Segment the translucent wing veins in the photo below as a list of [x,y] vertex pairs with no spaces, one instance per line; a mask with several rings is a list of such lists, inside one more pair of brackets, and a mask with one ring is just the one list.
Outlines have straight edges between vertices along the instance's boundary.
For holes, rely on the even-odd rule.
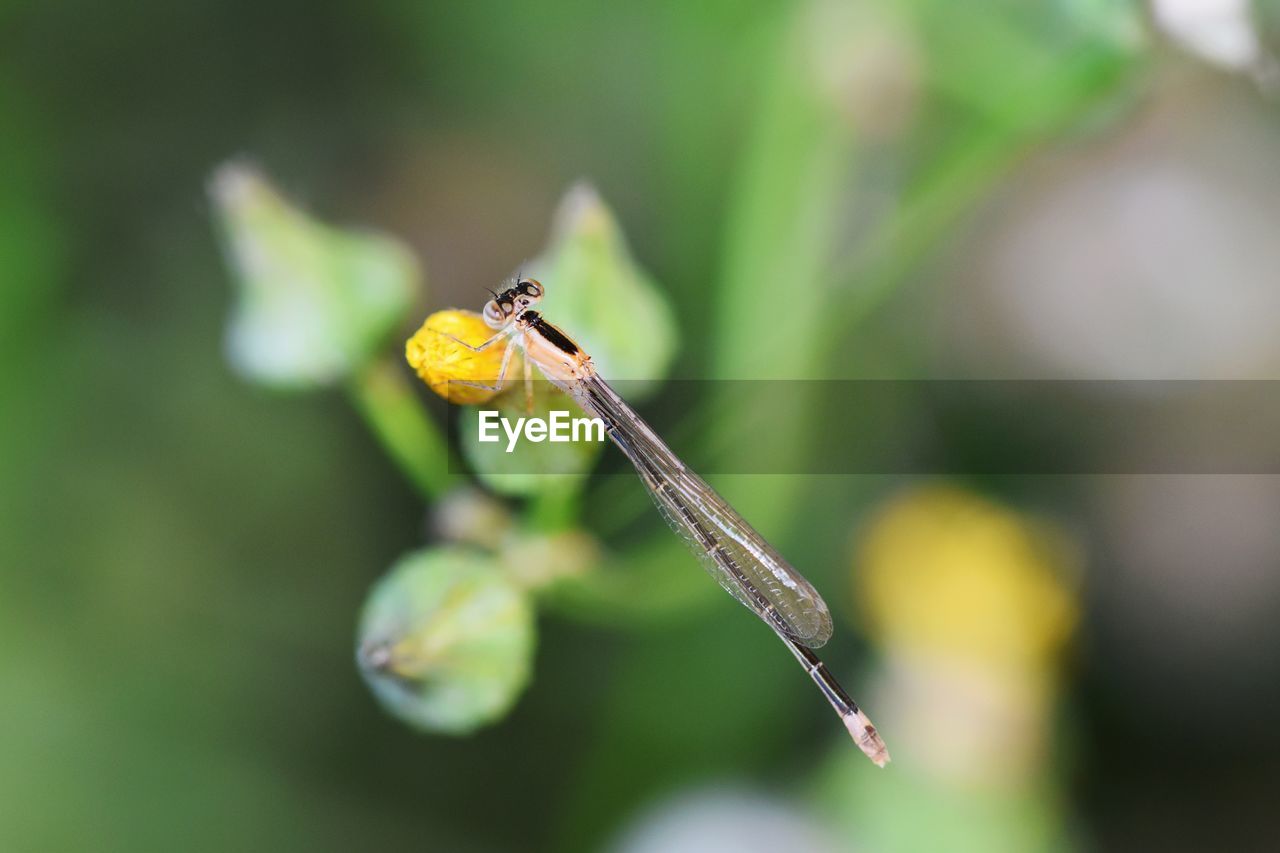
[[731,594],[779,632],[811,648],[819,648],[830,638],[832,627],[829,611],[818,592],[704,481],[685,466],[665,444],[603,380],[592,376],[572,391],[582,406],[603,420],[611,438],[630,459],[663,516],[709,573]]

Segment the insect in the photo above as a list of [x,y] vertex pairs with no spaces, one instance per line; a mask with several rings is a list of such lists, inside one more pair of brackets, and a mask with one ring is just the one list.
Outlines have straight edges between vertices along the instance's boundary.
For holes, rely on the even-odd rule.
[[645,422],[598,374],[589,355],[562,331],[547,321],[534,308],[545,292],[540,281],[519,276],[513,285],[493,295],[483,309],[483,320],[496,334],[476,347],[450,335],[456,342],[477,352],[506,342],[497,380],[492,386],[468,383],[493,390],[502,387],[514,349],[523,350],[526,381],[534,364],[553,384],[570,394],[583,410],[601,420],[610,439],[628,456],[662,516],[718,583],[772,628],[812,678],[864,753],[881,768],[889,761],[888,751],[876,729],[815,653],[832,635],[830,611],[816,589],[699,476],[688,468]]

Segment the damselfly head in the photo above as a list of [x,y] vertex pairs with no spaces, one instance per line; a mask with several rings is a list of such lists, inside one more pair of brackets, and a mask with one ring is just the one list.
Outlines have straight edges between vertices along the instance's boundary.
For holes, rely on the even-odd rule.
[[517,311],[515,300],[510,289],[508,289],[487,302],[482,313],[484,321],[490,328],[497,330],[506,326]]
[[543,294],[543,287],[536,279],[520,277],[514,285],[497,294],[484,306],[483,317],[488,326],[495,329],[501,329],[510,322],[513,317],[540,301]]

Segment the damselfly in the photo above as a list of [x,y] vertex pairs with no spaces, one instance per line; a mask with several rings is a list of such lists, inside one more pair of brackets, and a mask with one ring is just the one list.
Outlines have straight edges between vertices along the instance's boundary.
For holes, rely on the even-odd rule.
[[687,467],[598,374],[589,356],[561,331],[531,308],[542,299],[543,287],[537,280],[519,277],[514,285],[497,294],[484,306],[483,319],[497,334],[476,347],[454,338],[460,344],[478,352],[507,341],[497,379],[492,388],[502,387],[513,351],[518,347],[524,352],[526,380],[532,363],[554,384],[568,393],[587,413],[601,419],[610,438],[631,461],[662,515],[717,582],[774,630],[813,679],[863,752],[880,767],[889,761],[887,749],[871,722],[844,690],[814,652],[832,636],[832,622],[827,606],[815,588],[754,530],[719,494]]

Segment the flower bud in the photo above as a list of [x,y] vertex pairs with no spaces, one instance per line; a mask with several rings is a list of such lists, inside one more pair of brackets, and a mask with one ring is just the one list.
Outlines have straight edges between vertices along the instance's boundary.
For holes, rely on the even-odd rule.
[[1025,665],[1037,668],[1051,663],[1072,634],[1079,616],[1073,581],[1075,562],[1066,537],[1054,528],[956,487],[937,485],[907,492],[882,509],[862,536],[858,557],[860,595],[871,633],[885,647],[970,660],[979,665]]
[[[406,343],[405,356],[420,378],[438,395],[454,404],[475,405],[487,402],[502,391],[477,386],[496,385],[501,373],[501,365],[507,344],[502,340],[479,352],[472,349],[490,339],[494,333],[475,312],[452,309],[433,313]],[[504,378],[509,386],[511,377],[521,375],[519,355],[514,352]]]
[[460,735],[496,720],[507,712],[527,682],[535,641],[533,608],[527,596],[489,558],[458,547],[425,549],[402,558],[373,588],[361,614],[357,659],[361,674],[385,709],[402,720],[422,730]]
[[391,330],[404,319],[420,275],[412,255],[399,243],[382,236],[341,231],[315,221],[283,199],[263,176],[242,164],[224,164],[213,176],[209,190],[224,234],[227,258],[238,286],[236,303],[227,330],[227,355],[234,368],[251,380],[272,386],[294,388],[322,385],[345,379],[372,358]]
[[547,288],[542,309],[550,320],[562,328],[589,353],[601,374],[610,379],[656,380],[665,377],[675,352],[676,331],[671,309],[655,281],[634,261],[621,228],[610,209],[591,185],[581,181],[568,189],[555,214],[550,241],[545,251],[523,271],[540,279]]

